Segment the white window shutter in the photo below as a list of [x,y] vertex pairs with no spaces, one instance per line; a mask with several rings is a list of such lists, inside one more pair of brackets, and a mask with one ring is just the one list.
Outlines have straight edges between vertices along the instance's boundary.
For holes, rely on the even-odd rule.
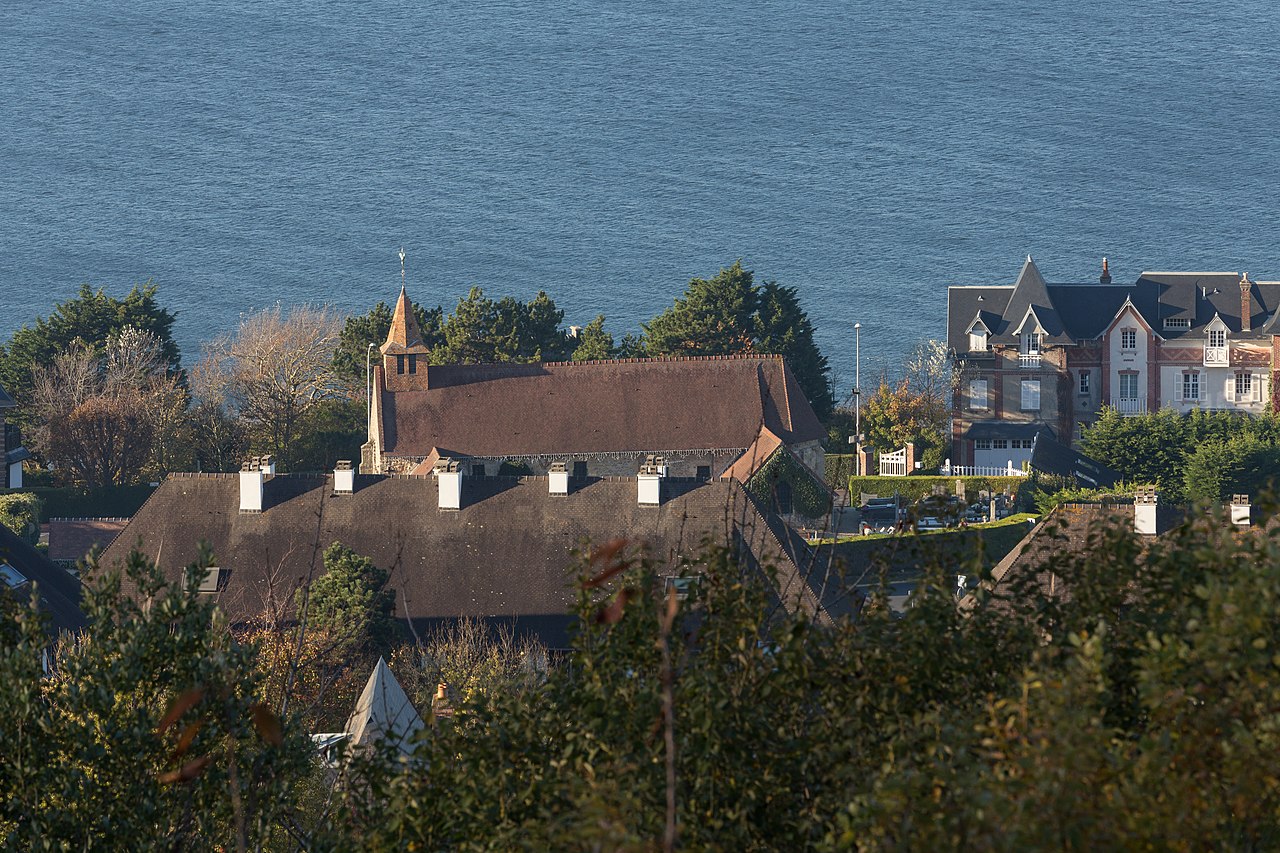
[[1263,379],[1263,375],[1253,375],[1251,378],[1251,398],[1253,402],[1259,402],[1261,399],[1261,387]]

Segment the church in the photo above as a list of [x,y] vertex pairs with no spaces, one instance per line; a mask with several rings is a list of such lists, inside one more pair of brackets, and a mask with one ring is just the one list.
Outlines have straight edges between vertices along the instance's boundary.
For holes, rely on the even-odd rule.
[[705,480],[728,478],[744,481],[783,448],[821,480],[824,465],[822,425],[781,355],[751,355],[653,358],[526,364],[433,364],[403,287],[379,364],[372,368],[368,438],[362,449],[361,474],[428,473],[444,458],[472,477],[507,473],[543,475],[561,466],[574,477],[633,476],[651,458],[661,457],[667,476]]

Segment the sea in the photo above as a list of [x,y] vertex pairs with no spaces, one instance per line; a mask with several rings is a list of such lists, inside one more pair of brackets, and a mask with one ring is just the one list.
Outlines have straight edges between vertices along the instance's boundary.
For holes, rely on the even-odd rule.
[[688,282],[740,260],[758,276],[796,287],[845,399],[860,368],[863,384],[899,370],[914,341],[944,336],[947,285],[1011,283],[1029,253],[1050,281],[1090,281],[1107,255],[1117,281],[1131,281],[1143,270],[1230,270],[1280,280],[1280,6],[1265,0],[1102,1],[708,0],[486,2],[482,0],[225,0],[218,2],[13,0],[0,4],[0,341],[88,283],[116,294],[150,280],[177,318],[176,336],[189,363],[208,339],[234,328],[245,313],[279,303],[325,305],[347,314],[396,297],[403,270],[414,300],[450,307],[473,286],[525,299],[545,289],[575,325],[601,314],[619,338],[671,304]]

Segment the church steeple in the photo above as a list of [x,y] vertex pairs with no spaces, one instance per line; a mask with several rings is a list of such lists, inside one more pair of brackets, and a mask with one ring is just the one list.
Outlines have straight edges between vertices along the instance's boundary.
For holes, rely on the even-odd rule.
[[403,353],[413,350],[427,351],[420,330],[404,285],[403,285],[396,304],[387,340],[379,350],[385,355]]

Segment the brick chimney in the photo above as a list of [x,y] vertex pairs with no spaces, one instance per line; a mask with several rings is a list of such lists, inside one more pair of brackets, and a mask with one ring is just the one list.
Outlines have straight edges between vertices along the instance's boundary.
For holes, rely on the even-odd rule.
[[1157,516],[1158,494],[1153,486],[1139,488],[1135,493],[1134,502],[1134,531],[1141,535],[1156,535],[1158,531],[1157,524]]
[[1232,524],[1241,527],[1249,527],[1251,524],[1251,513],[1250,500],[1248,495],[1240,494],[1233,495],[1229,505],[1230,519]]
[[567,496],[569,489],[569,476],[567,464],[564,462],[555,462],[550,466],[548,474],[549,484],[549,495]]
[[667,468],[664,457],[651,454],[648,455],[637,476],[637,490],[638,504],[642,506],[659,506],[662,501],[662,479],[667,475]]
[[1247,272],[1243,273],[1239,283],[1241,298],[1241,331],[1246,332],[1251,331],[1251,289],[1252,283],[1249,281]]
[[350,460],[342,460],[337,462],[334,472],[334,495],[350,495],[354,493],[354,478],[355,474]]
[[1108,259],[1104,256],[1102,259],[1102,268],[1099,280],[1101,284],[1109,284],[1113,281],[1109,271]]
[[433,472],[437,477],[439,488],[439,510],[444,511],[460,511],[461,501],[462,481],[463,475],[460,463],[450,458],[443,458],[436,463]]
[[905,465],[907,474],[910,475],[916,468],[916,450],[913,442],[907,442],[905,445]]
[[243,514],[258,514],[262,512],[265,475],[260,458],[256,457],[243,464],[239,475],[240,485],[240,493],[239,512]]

